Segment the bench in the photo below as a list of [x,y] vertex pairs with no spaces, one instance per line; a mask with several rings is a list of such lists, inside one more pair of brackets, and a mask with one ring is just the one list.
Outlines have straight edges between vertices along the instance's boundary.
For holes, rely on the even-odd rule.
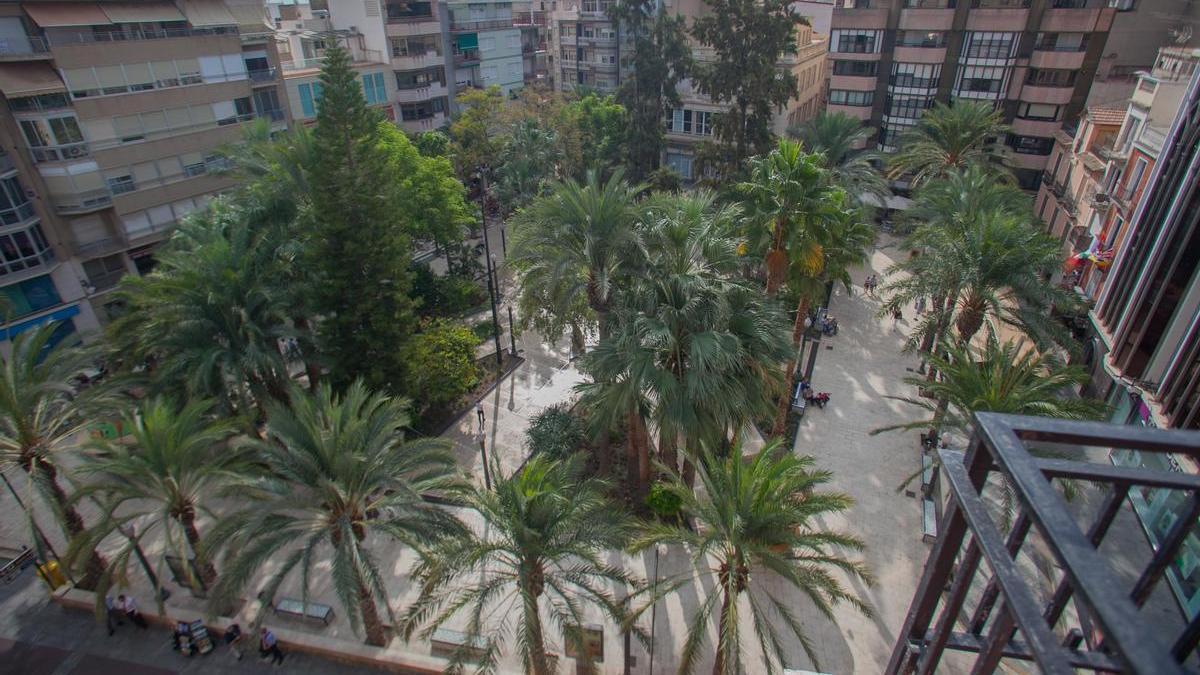
[[5,584],[10,583],[27,567],[35,563],[34,551],[25,547],[20,553],[7,563],[0,567],[0,578]]
[[449,655],[462,650],[470,657],[481,658],[487,649],[487,640],[481,636],[471,636],[463,632],[445,628],[437,628],[430,637],[433,653],[436,655],[440,654]]
[[937,522],[936,505],[932,499],[927,497],[922,499],[923,539],[924,543],[933,543],[937,537]]
[[304,619],[315,619],[320,621],[327,626],[333,616],[333,610],[331,606],[310,602],[306,603],[300,600],[291,598],[283,598],[275,603],[273,610],[275,614],[289,616]]
[[921,457],[922,465],[922,469],[921,476],[923,492],[927,494],[932,483],[934,468],[933,456],[927,453],[923,453]]

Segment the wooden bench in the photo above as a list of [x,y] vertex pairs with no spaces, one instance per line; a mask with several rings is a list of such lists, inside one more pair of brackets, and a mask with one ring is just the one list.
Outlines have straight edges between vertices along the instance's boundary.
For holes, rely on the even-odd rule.
[[437,628],[430,637],[433,655],[450,655],[462,649],[469,656],[475,658],[481,658],[487,649],[487,640],[481,636],[473,637],[463,632],[445,628]]
[[275,614],[305,619],[313,619],[321,621],[324,625],[328,625],[333,616],[333,610],[331,606],[310,602],[306,603],[300,600],[291,598],[283,598],[275,603],[273,610]]
[[937,537],[937,520],[936,505],[932,499],[927,497],[922,499],[923,539],[924,543],[933,543]]

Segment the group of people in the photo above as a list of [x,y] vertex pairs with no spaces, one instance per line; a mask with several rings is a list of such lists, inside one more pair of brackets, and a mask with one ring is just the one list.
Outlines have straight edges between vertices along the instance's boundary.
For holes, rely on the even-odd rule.
[[[108,636],[114,635],[116,627],[124,625],[125,619],[142,630],[148,629],[148,623],[137,607],[136,601],[132,597],[120,594],[115,601],[109,595],[105,599]],[[270,658],[273,665],[281,665],[284,659],[284,655],[273,632],[266,627],[261,627],[259,638],[259,654],[262,659]],[[243,634],[239,624],[235,623],[226,628],[224,640],[232,656],[238,660],[242,659]],[[175,638],[177,646],[179,636],[177,627]]]

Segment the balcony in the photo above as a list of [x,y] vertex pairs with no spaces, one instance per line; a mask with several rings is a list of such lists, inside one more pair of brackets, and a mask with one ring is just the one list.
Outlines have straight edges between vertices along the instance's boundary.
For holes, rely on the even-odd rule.
[[402,103],[414,103],[421,102],[447,95],[447,89],[444,83],[434,82],[419,86],[406,88],[397,89],[396,100]]
[[[936,673],[946,650],[976,655],[974,667],[956,663],[956,672],[996,673],[1002,658],[1035,662],[1029,671],[1058,674],[1081,671],[1181,675],[1200,638],[1200,618],[1175,627],[1141,610],[1163,577],[1189,568],[1194,555],[1193,533],[1200,510],[1200,476],[1170,468],[1174,454],[1200,460],[1200,432],[983,413],[975,414],[975,432],[966,451],[940,449],[941,473],[949,487],[949,500],[938,523],[936,539],[885,672],[892,675],[911,672],[918,663],[922,673]],[[1156,545],[1138,553],[1101,546],[1132,495],[1167,491],[1178,497]],[[997,483],[1006,485],[1016,508],[1015,518],[1006,529],[992,507]],[[1090,485],[1088,505],[1066,503],[1055,484],[1068,480]],[[1033,565],[1026,542],[1032,533],[1045,564]],[[1155,461],[1123,466],[1120,459],[1133,455]],[[980,575],[982,561],[988,574]]]
[[389,12],[385,22],[388,24],[402,24],[411,23],[436,22],[437,18],[431,13],[397,14]]
[[270,68],[268,69],[256,69],[247,71],[249,80],[255,84],[262,84],[275,83],[278,71],[276,68]]
[[63,145],[49,145],[30,148],[31,155],[35,163],[41,163],[65,161],[89,157],[91,153],[88,143],[83,142]]
[[111,206],[112,202],[112,193],[106,188],[99,189],[67,195],[55,195],[51,197],[57,212],[64,215],[84,213],[97,210]]
[[[122,250],[127,246],[127,242],[121,237],[117,236],[110,236],[84,243],[75,243],[73,247],[76,254],[82,258],[94,258],[99,257]],[[99,287],[99,284],[92,280],[93,286]]]
[[[281,63],[283,72],[288,72],[315,69],[320,69],[324,64],[324,55],[318,55],[311,58],[297,59]],[[381,64],[386,62],[383,58],[383,53],[378,50],[355,48],[352,55],[354,65],[365,64]]]
[[121,31],[107,31],[73,32],[56,30],[49,42],[49,47],[56,48],[62,46],[88,44],[203,37],[220,36],[239,36],[238,30],[234,27],[202,28],[174,28],[170,29],[132,28]]
[[481,61],[480,51],[477,49],[468,49],[454,54],[454,64],[459,67],[463,67],[471,65],[476,65]]
[[0,40],[0,61],[28,60],[37,59],[51,59],[49,44],[45,38],[36,36],[25,36],[26,43],[19,43],[9,39]]

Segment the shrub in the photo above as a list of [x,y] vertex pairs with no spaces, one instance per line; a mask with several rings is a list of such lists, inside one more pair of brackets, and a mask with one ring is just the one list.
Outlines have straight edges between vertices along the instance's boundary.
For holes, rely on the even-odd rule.
[[573,454],[581,448],[585,439],[585,432],[581,421],[563,403],[547,408],[533,417],[527,432],[526,446],[530,456],[542,454],[552,459],[563,459]]
[[432,316],[445,317],[459,315],[482,304],[486,298],[486,291],[474,280],[456,275],[437,275],[425,264],[414,264],[412,268],[413,276],[411,291],[413,298],[420,301],[419,312],[424,316]]
[[422,409],[441,407],[455,402],[479,383],[480,375],[475,356],[478,343],[472,331],[463,325],[443,320],[437,320],[430,323],[405,346],[404,355],[409,374],[409,393],[419,404]]
[[482,343],[492,339],[494,334],[494,328],[491,320],[486,320],[476,323],[471,329],[477,339],[477,343]]
[[676,494],[668,489],[663,483],[655,483],[651,487],[646,499],[646,504],[653,512],[661,517],[673,517],[678,515],[682,506],[681,498]]

